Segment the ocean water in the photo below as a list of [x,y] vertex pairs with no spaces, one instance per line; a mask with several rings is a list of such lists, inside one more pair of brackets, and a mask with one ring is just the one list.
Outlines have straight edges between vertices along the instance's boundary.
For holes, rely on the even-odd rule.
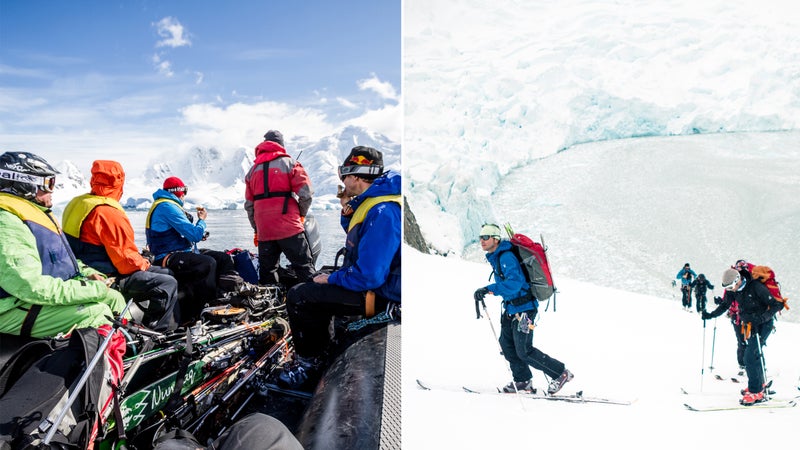
[[[199,248],[204,248],[223,251],[235,248],[246,249],[257,254],[257,250],[253,243],[253,231],[248,220],[246,212],[242,209],[236,210],[208,210],[207,229],[210,234],[207,240],[198,244]],[[336,252],[344,246],[345,234],[339,223],[339,211],[329,210],[313,211],[313,215],[317,222],[322,244],[322,248],[317,260],[317,270],[324,265],[333,265]],[[146,242],[145,233],[146,210],[128,210],[127,213],[134,229],[135,241],[141,251]],[[282,256],[283,265],[287,263]]]

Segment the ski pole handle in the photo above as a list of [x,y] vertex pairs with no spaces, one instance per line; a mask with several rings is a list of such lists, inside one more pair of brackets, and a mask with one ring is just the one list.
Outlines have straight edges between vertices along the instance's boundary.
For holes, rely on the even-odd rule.
[[485,304],[483,300],[477,300],[475,301],[476,319],[481,319],[482,317],[481,313],[480,312],[480,308],[479,304],[482,304],[484,309],[485,309]]

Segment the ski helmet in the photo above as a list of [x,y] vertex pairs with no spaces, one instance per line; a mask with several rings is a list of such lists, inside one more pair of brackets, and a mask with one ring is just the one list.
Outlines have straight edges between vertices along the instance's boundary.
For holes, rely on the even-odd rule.
[[382,174],[384,170],[383,159],[383,153],[371,147],[361,146],[357,146],[352,148],[350,153],[343,163],[338,169],[339,178],[343,180],[347,175],[352,175],[369,180],[373,180]]
[[5,192],[30,200],[34,199],[38,189],[48,192],[53,192],[55,185],[55,175],[60,173],[41,157],[27,152],[5,152],[0,157],[0,191]]

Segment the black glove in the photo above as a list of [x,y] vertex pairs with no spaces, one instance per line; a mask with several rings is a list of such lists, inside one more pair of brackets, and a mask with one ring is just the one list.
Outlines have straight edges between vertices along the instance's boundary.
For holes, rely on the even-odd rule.
[[474,292],[475,306],[476,314],[476,318],[479,319],[482,317],[480,313],[479,303],[485,306],[484,300],[485,296],[489,293],[488,287],[483,287],[478,289]]
[[711,314],[710,313],[706,311],[702,311],[701,318],[702,316],[702,320],[708,320],[712,318]]

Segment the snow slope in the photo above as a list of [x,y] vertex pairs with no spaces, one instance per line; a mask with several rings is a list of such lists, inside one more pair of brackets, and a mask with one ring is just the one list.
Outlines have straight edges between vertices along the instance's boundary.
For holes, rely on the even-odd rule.
[[[724,317],[704,323],[697,314],[682,311],[679,302],[607,288],[559,276],[556,308],[542,306],[533,345],[564,363],[576,376],[561,392],[571,393],[581,389],[587,395],[633,400],[632,406],[562,403],[483,395],[418,389],[414,380],[458,386],[494,387],[504,385],[512,377],[486,318],[476,320],[472,292],[486,283],[491,270],[488,264],[422,254],[406,246],[404,250],[404,322],[407,326],[403,338],[403,447],[417,449],[456,448],[616,448],[620,449],[729,448],[792,448],[799,443],[795,428],[800,415],[800,408],[768,410],[741,410],[722,412],[690,412],[682,406],[689,398],[697,402],[736,402],[743,385],[713,379],[712,373],[731,375],[737,371],[733,326]],[[800,366],[796,348],[800,335],[799,324],[778,321],[776,331],[769,339],[764,355],[778,397],[800,396],[797,386]],[[485,303],[495,329],[499,333],[500,298],[488,296]],[[543,390],[547,384],[542,373],[534,370],[534,384]],[[681,394],[682,387],[693,395]]]

